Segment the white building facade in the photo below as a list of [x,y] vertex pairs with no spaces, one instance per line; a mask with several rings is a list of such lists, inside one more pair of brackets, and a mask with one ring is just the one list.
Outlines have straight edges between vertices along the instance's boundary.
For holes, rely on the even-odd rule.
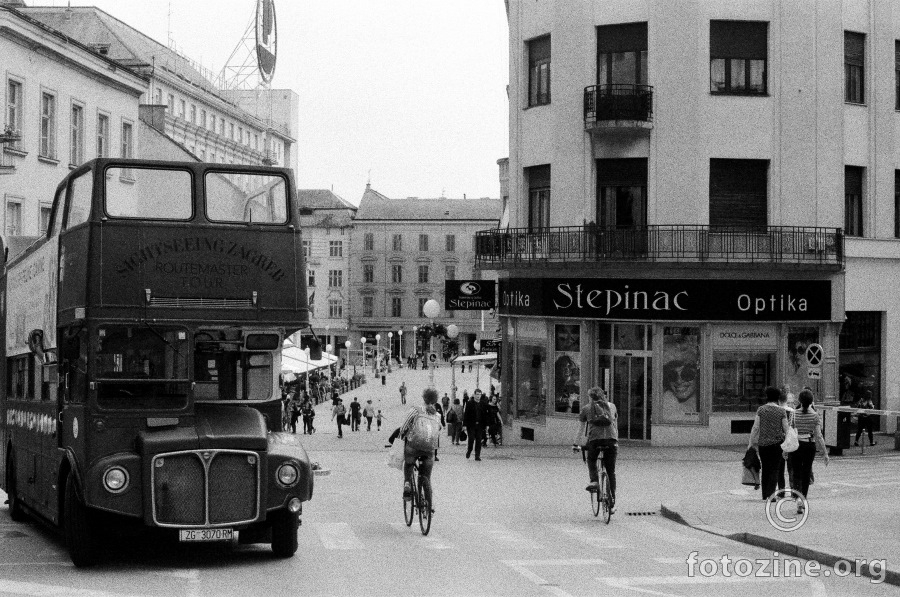
[[[827,0],[799,3],[756,1],[710,3],[531,1],[509,0],[510,84],[509,228],[482,232],[478,237],[477,267],[500,273],[503,342],[502,385],[512,442],[569,443],[574,435],[578,412],[590,386],[604,386],[619,409],[619,437],[663,445],[745,444],[762,391],[769,384],[795,393],[808,384],[822,403],[850,402],[870,391],[879,408],[900,409],[900,367],[891,356],[900,351],[900,298],[890,287],[900,271],[900,99],[898,93],[900,14],[888,0]],[[822,345],[822,362],[807,362],[807,345]]]

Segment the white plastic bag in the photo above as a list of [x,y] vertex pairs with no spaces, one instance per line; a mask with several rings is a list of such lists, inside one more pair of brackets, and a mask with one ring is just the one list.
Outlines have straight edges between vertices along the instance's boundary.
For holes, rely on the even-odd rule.
[[396,438],[388,454],[387,461],[388,466],[402,471],[404,467],[404,443],[400,438]]
[[785,439],[781,445],[782,452],[790,453],[796,451],[799,447],[799,442],[797,430],[793,427],[789,427]]

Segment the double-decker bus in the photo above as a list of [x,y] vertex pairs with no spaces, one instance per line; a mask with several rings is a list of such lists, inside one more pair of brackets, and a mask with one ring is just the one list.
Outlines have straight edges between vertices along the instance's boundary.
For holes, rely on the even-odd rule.
[[101,527],[130,523],[166,529],[172,541],[211,541],[270,542],[275,556],[288,557],[295,554],[302,503],[312,498],[313,476],[308,456],[294,435],[283,433],[279,379],[283,337],[309,325],[304,260],[292,172],[288,169],[137,160],[95,159],[73,170],[56,189],[48,232],[5,264],[0,289],[0,333],[5,339],[0,366],[0,478],[14,521],[33,514],[61,528],[75,566],[96,564],[103,548]]

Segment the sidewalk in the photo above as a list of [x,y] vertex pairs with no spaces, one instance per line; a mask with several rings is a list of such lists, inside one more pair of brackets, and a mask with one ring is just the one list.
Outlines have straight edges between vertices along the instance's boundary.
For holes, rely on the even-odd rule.
[[[743,449],[734,449],[734,483],[727,489],[700,493],[688,499],[671,499],[661,505],[661,515],[691,527],[786,555],[816,561],[829,568],[841,559],[853,563],[857,560],[885,560],[885,583],[900,585],[900,541],[897,536],[900,519],[897,496],[900,485],[900,453],[892,450],[893,437],[882,435],[876,448],[866,448],[865,456],[856,448],[845,450],[843,456],[833,457],[827,468],[820,455],[814,463],[815,482],[809,489],[808,519],[801,527],[789,532],[777,529],[769,523],[760,491],[737,483]],[[784,516],[790,518],[797,516],[793,502],[787,502],[782,510]],[[871,577],[868,566],[860,567],[860,573]]]

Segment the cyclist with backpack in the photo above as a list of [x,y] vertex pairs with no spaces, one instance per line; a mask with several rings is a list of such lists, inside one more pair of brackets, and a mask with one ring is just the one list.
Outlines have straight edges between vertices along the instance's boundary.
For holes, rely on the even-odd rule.
[[419,460],[419,478],[430,502],[431,490],[430,478],[434,462],[434,452],[437,448],[441,426],[440,417],[435,407],[438,400],[438,392],[432,388],[428,388],[423,393],[423,405],[413,407],[410,411],[400,429],[399,437],[405,440],[404,459],[404,484],[403,495],[404,499],[410,499],[412,495],[412,478],[415,461]]
[[590,484],[585,489],[590,490],[599,488],[599,474],[597,464],[601,451],[603,464],[609,478],[610,490],[612,500],[611,511],[615,512],[616,478],[615,466],[618,448],[618,421],[616,407],[608,399],[603,389],[599,387],[593,387],[589,391],[590,404],[581,410],[579,414],[580,422],[588,422],[587,443],[587,460]]

